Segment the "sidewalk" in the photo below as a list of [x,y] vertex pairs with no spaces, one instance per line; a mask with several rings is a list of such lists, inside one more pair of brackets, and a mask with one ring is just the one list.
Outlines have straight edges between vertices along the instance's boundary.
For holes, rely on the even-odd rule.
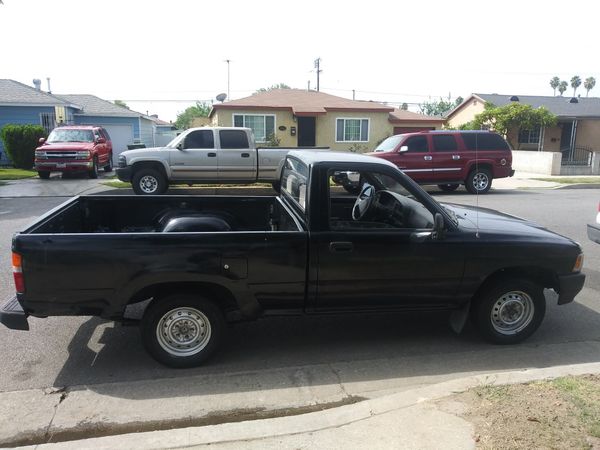
[[149,432],[133,433],[52,444],[24,447],[30,449],[94,449],[137,448],[143,449],[160,448],[207,447],[219,449],[311,449],[350,448],[367,449],[390,448],[431,449],[475,449],[474,430],[471,424],[451,413],[440,410],[435,401],[476,386],[521,383],[562,376],[600,373],[600,362],[472,376],[448,381],[338,407],[306,414],[258,420]]

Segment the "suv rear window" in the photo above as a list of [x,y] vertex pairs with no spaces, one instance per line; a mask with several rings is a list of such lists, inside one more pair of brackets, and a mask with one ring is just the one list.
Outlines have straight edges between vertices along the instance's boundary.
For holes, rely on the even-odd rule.
[[493,133],[461,133],[465,145],[468,150],[479,150],[477,151],[486,150],[511,150],[506,142],[500,135]]

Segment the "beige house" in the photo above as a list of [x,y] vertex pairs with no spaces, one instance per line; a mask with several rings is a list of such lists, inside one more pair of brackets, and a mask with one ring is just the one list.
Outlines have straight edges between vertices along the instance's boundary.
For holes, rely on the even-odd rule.
[[335,150],[372,151],[382,140],[391,135],[411,131],[441,128],[444,120],[397,109],[379,103],[367,101],[357,101],[331,95],[322,92],[294,89],[274,89],[237,100],[213,105],[210,117],[214,126],[245,126],[253,129],[258,145],[264,145],[276,143],[281,146],[292,147],[328,147]]
[[456,127],[473,120],[475,116],[483,111],[487,102],[501,107],[515,101],[530,105],[535,108],[544,107],[559,118],[555,127],[539,127],[531,130],[521,129],[510,130],[507,137],[514,149],[514,166],[519,170],[548,174],[600,174],[600,98],[575,98],[556,96],[516,96],[493,94],[473,94],[447,115],[448,126]]

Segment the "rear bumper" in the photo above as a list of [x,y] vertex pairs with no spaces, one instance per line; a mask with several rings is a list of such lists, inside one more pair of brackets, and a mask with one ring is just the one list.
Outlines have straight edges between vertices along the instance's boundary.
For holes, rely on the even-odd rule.
[[559,293],[558,304],[561,305],[572,302],[577,294],[580,292],[583,287],[585,280],[585,274],[581,273],[575,273],[567,275],[558,276],[558,284],[559,282],[558,291]]
[[130,182],[132,177],[132,168],[130,167],[125,167],[123,168],[116,168],[116,174],[119,180],[125,182]]
[[4,303],[0,308],[0,322],[8,328],[18,330],[29,330],[29,327],[27,319],[27,315],[15,296],[13,298]]
[[587,226],[587,230],[588,238],[593,241],[597,243],[600,243],[600,224],[588,224]]
[[55,171],[59,172],[76,171],[87,171],[93,169],[93,161],[81,160],[83,161],[69,162],[57,162],[35,161],[35,171]]

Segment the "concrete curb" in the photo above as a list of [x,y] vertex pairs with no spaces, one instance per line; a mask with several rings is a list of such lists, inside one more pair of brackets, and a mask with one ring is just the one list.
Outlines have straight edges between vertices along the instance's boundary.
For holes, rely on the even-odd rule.
[[[25,447],[33,449],[77,449],[84,448],[105,449],[122,448],[177,448],[193,446],[223,444],[312,433],[353,424],[392,412],[416,406],[479,386],[524,383],[544,379],[556,378],[561,376],[600,373],[600,363],[587,363],[538,369],[532,369],[472,376],[435,384],[328,410],[293,416],[181,429],[128,434],[59,443]],[[418,410],[423,416],[419,422],[425,428],[429,428],[427,414],[433,414],[434,409],[422,408]],[[406,431],[413,433],[417,431],[412,429]]]

